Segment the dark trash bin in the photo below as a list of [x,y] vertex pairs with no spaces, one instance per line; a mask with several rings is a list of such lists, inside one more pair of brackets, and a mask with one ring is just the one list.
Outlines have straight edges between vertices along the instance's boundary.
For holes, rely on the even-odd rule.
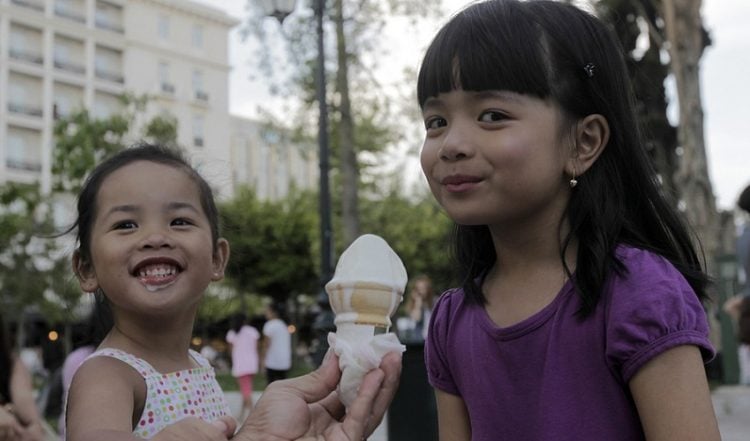
[[426,368],[424,360],[424,342],[418,341],[411,342],[405,341],[406,351],[403,355],[402,362],[402,373],[399,387],[388,411],[388,441],[434,441],[438,439],[437,420],[437,413],[434,392],[428,382]]

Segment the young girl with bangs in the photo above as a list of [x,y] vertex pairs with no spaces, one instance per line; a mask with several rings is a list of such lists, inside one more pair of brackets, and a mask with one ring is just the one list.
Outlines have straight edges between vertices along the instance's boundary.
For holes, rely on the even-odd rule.
[[434,307],[425,351],[429,378],[437,393],[440,440],[544,441],[585,440],[719,440],[719,435],[703,364],[714,356],[702,301],[706,300],[707,279],[685,222],[662,194],[640,137],[624,56],[616,38],[600,20],[572,5],[550,1],[490,0],[476,3],[459,12],[438,33],[426,52],[419,74],[417,93],[427,130],[420,160],[433,195],[455,223],[454,250],[462,285],[443,294]]

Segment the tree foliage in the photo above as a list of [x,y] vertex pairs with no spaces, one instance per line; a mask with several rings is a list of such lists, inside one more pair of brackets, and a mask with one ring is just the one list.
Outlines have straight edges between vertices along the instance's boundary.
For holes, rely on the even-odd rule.
[[35,239],[35,233],[38,226],[37,217],[40,217],[39,207],[42,199],[37,186],[10,182],[0,187],[0,199],[3,209],[0,213],[0,286],[1,300],[0,305],[8,316],[12,317],[21,312],[26,304],[37,304],[42,301],[45,288],[44,279],[38,276],[45,264],[42,260],[48,250],[44,242]]
[[639,121],[644,131],[645,143],[654,166],[661,179],[665,192],[672,196],[676,195],[674,177],[677,167],[677,130],[669,121],[667,115],[667,98],[665,82],[670,72],[668,60],[663,56],[663,39],[659,33],[649,31],[649,23],[659,23],[658,6],[649,1],[611,0],[599,0],[596,5],[598,15],[613,27],[625,51],[627,64],[633,84]]
[[292,295],[315,292],[318,279],[314,268],[313,247],[313,234],[316,224],[316,210],[310,194],[299,193],[280,201],[260,201],[252,190],[245,188],[238,191],[235,198],[221,205],[220,209],[223,221],[223,233],[230,243],[231,254],[227,268],[228,278],[237,291],[243,294],[259,294],[283,301]]
[[451,257],[448,239],[452,231],[453,224],[428,193],[416,198],[406,198],[395,187],[387,193],[377,198],[364,198],[362,206],[363,232],[370,232],[382,236],[394,249],[402,259],[410,278],[420,274],[429,275],[438,289],[456,286],[456,277]]
[[[333,194],[340,195],[336,200],[340,219],[338,232],[344,232],[344,242],[349,243],[360,230],[359,188],[361,175],[368,172],[366,163],[362,162],[361,153],[390,154],[400,140],[401,127],[396,126],[399,104],[413,106],[413,102],[399,103],[386,92],[386,87],[373,73],[377,71],[379,61],[385,58],[387,49],[381,45],[388,20],[398,16],[413,21],[420,19],[439,17],[441,1],[424,2],[420,0],[336,0],[327,2],[323,12],[324,20],[327,89],[326,106],[330,121],[330,138]],[[316,33],[313,9],[302,7],[283,22],[283,33],[287,41],[288,54],[286,66],[295,65],[288,76],[273,74],[279,61],[273,54],[279,45],[269,44],[270,38],[265,20],[255,2],[249,2],[250,15],[244,29],[245,34],[259,42],[258,70],[266,76],[275,91],[283,91],[287,97],[300,97],[300,116],[293,120],[310,132],[317,131],[317,113],[311,108],[316,101],[315,70],[318,51],[313,37]],[[404,78],[405,82],[414,83],[413,78]]]

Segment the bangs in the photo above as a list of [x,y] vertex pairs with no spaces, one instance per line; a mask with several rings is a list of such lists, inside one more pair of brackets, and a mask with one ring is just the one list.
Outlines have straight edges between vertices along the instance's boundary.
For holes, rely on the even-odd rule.
[[[455,16],[435,37],[428,49],[421,66],[418,78],[417,94],[420,107],[431,97],[458,89],[469,91],[504,90],[537,97],[543,99],[550,96],[550,68],[544,61],[546,52],[543,32],[523,10],[501,2],[478,3]],[[518,26],[498,27],[497,22],[518,23]]]

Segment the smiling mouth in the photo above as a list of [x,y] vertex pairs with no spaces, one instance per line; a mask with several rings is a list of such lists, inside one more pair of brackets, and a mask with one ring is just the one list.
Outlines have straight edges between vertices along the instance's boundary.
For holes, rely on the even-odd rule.
[[440,182],[449,192],[456,193],[464,192],[472,189],[482,180],[478,177],[466,176],[453,176],[447,177]]
[[140,283],[144,285],[146,289],[152,292],[168,287],[176,280],[181,270],[177,265],[162,263],[144,265],[137,268],[135,275]]

